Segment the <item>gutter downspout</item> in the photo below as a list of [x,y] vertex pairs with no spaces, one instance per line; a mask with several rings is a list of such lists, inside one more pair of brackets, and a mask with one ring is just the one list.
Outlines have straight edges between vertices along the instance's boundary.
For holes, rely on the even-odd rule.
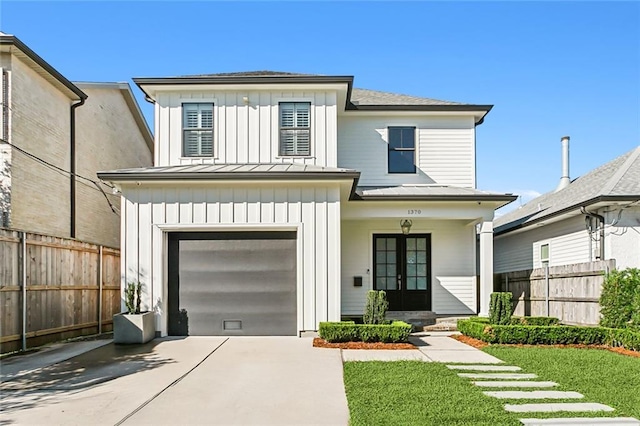
[[587,211],[585,207],[581,207],[580,212],[590,217],[596,218],[599,222],[599,230],[600,234],[599,237],[600,241],[599,250],[599,260],[605,260],[605,249],[604,245],[605,233],[604,226],[605,228],[605,218],[601,215]]
[[84,105],[86,98],[81,97],[79,102],[71,105],[70,112],[70,237],[75,239],[76,235],[76,156],[76,124],[75,109],[83,105]]

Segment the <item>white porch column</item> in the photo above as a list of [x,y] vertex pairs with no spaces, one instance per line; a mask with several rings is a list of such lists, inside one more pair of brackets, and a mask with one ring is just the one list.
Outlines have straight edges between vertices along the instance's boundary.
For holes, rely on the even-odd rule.
[[480,284],[480,309],[479,316],[483,316],[487,317],[489,314],[489,310],[490,296],[493,291],[493,222],[484,220],[481,224],[480,229]]

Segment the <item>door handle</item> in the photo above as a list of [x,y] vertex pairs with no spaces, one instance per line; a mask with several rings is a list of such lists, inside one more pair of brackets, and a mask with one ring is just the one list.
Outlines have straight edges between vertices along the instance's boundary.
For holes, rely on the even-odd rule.
[[403,276],[399,275],[397,277],[398,290],[401,290],[402,277]]

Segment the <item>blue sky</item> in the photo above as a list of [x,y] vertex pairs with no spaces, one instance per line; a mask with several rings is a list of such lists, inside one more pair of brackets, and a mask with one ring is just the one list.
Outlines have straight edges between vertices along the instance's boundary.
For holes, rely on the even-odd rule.
[[[130,81],[132,77],[166,76],[265,69],[324,74],[353,75],[358,87],[464,102],[496,105],[477,131],[477,168],[479,189],[519,193],[527,197],[554,189],[560,177],[560,136],[571,135],[571,175],[572,179],[640,145],[640,2],[256,2],[14,2],[0,1],[0,30],[15,35],[72,81]],[[151,106],[143,100],[140,92],[134,87],[150,125],[153,119]]]

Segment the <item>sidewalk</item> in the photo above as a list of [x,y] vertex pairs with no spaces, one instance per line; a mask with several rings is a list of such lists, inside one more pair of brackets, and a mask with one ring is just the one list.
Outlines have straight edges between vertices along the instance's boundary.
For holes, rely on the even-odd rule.
[[416,333],[409,338],[410,342],[416,346],[419,350],[342,350],[342,357],[344,361],[397,361],[408,360],[430,362],[464,363],[471,364],[498,364],[502,361],[484,352],[449,337],[456,332],[441,331],[439,332]]

